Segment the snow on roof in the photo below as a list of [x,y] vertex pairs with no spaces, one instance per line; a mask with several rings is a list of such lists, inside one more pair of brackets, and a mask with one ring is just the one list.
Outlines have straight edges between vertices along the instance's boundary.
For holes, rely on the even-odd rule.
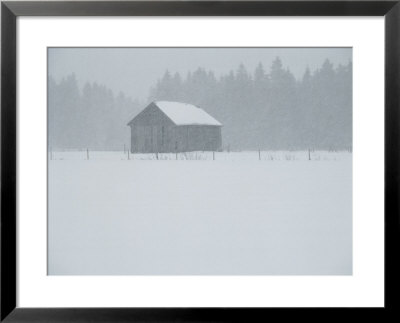
[[203,110],[191,104],[177,102],[163,101],[155,101],[154,104],[165,114],[177,125],[205,125],[222,126],[222,124]]

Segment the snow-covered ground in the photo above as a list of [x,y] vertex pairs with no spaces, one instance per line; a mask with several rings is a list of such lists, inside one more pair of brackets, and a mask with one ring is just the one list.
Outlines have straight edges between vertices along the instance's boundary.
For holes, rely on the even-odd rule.
[[348,152],[311,152],[310,161],[308,152],[261,152],[261,161],[258,152],[216,152],[214,161],[211,153],[198,152],[183,154],[166,154],[143,154],[128,155],[121,152],[90,152],[88,161],[86,151],[73,152],[53,152],[49,159],[49,274],[58,275],[179,275],[352,275],[352,154]]

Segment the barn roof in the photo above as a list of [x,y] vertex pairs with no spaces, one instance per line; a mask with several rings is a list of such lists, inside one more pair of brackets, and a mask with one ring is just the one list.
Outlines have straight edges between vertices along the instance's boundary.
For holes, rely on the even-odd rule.
[[183,103],[179,102],[163,101],[155,101],[148,106],[133,118],[128,124],[130,124],[150,106],[154,105],[162,112],[176,125],[203,125],[222,126],[222,124],[203,110],[191,104]]
[[177,125],[205,125],[222,126],[222,124],[203,110],[191,104],[183,103],[179,102],[163,101],[155,101],[154,104]]

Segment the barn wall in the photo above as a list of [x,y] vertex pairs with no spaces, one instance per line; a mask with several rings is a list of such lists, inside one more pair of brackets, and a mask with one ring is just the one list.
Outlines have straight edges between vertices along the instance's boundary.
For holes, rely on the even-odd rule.
[[143,126],[138,125],[134,126],[131,126],[131,152],[149,153],[162,152],[175,152],[175,141],[174,139],[175,135],[175,131],[174,126],[165,125],[161,125]]
[[171,152],[200,151],[216,151],[220,150],[222,145],[221,134],[221,127],[217,126],[190,126],[148,125],[144,126],[140,125],[131,126],[131,151],[140,153]]
[[220,150],[222,145],[221,134],[221,126],[194,125],[189,125],[187,126],[180,126],[176,127],[176,135],[175,140],[178,144],[178,151],[216,151]]
[[170,150],[174,128],[175,126],[170,119],[163,114],[155,105],[151,104],[136,117],[130,125],[131,129],[131,152],[144,153],[165,152]]

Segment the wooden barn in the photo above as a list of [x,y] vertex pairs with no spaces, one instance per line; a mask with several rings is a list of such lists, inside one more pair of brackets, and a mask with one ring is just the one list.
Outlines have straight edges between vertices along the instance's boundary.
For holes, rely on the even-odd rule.
[[221,130],[222,124],[203,110],[193,105],[179,102],[160,101],[156,101],[151,103],[128,123],[131,129],[131,152],[136,153],[166,153],[177,152],[200,151],[216,151],[220,150],[222,145]]

